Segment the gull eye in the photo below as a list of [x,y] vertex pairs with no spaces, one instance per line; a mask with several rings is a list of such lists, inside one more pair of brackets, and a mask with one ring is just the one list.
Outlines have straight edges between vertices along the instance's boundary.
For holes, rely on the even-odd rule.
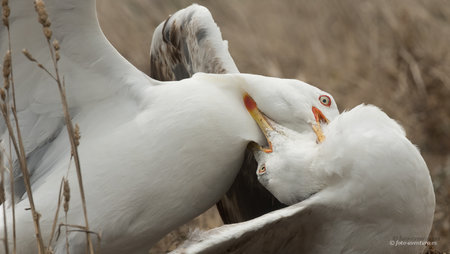
[[266,166],[264,165],[258,170],[258,174],[264,174],[266,171]]
[[321,95],[320,97],[319,95],[319,99],[320,103],[324,105],[325,106],[330,107],[331,103],[331,100],[329,96],[325,95]]

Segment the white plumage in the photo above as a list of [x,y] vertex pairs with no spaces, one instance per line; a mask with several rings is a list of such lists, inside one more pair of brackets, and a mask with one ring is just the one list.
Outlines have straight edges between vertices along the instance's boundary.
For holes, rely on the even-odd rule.
[[[72,120],[80,126],[82,138],[79,148],[91,230],[102,234],[102,253],[145,253],[156,241],[174,228],[188,221],[216,203],[230,186],[240,167],[248,141],[264,142],[263,136],[245,109],[241,98],[245,91],[252,95],[266,114],[281,124],[294,128],[306,125],[302,103],[307,95],[321,94],[320,90],[299,81],[240,74],[230,75],[211,75],[201,74],[179,82],[158,82],[145,75],[120,56],[103,35],[97,21],[94,1],[62,0],[47,0],[46,4],[52,23],[53,35],[61,43],[60,73],[64,76]],[[31,3],[24,1],[11,1],[11,27],[13,51],[13,64],[19,120],[27,152],[33,192],[37,210],[42,216],[40,220],[44,241],[47,245],[57,203],[59,184],[69,165],[70,148],[62,116],[62,110],[56,85],[45,73],[19,53],[22,48],[27,48],[43,65],[52,66],[47,47]],[[16,204],[7,204],[8,229],[11,234],[11,205],[15,205],[18,247],[18,253],[36,253],[36,244],[28,200],[24,192],[21,176],[16,165],[14,172],[16,187]],[[68,174],[72,192],[67,223],[84,225],[75,170],[71,169]],[[85,234],[73,232],[69,234],[70,253],[82,253],[85,249]],[[212,19],[198,19],[196,25],[203,26],[207,35],[212,31],[216,41],[222,40]],[[7,35],[3,26],[0,31],[0,53],[7,50]],[[52,246],[56,253],[65,253],[65,238],[61,237]],[[2,146],[7,147],[8,135],[2,120],[1,131]],[[219,52],[226,51],[226,43],[213,43]],[[194,6],[187,11],[205,13],[204,7]],[[64,214],[60,212],[59,222],[63,221]]]
[[191,253],[372,253],[422,253],[432,225],[435,203],[434,191],[427,166],[418,150],[405,136],[403,128],[375,106],[360,105],[349,111],[341,114],[326,124],[321,124],[325,139],[319,142],[318,137],[313,131],[298,133],[271,121],[269,127],[264,119],[255,117],[270,141],[273,151],[269,153],[255,149],[255,156],[258,162],[258,180],[282,202],[293,206],[279,210],[244,223],[218,228],[194,237],[176,252]]

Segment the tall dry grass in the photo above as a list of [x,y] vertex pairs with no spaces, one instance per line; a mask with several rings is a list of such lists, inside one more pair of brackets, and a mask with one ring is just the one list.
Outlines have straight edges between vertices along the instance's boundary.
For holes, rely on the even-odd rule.
[[[434,224],[430,239],[437,241],[437,249],[450,251],[450,2],[446,0],[390,0],[370,1],[335,0],[299,1],[240,0],[214,1],[199,0],[195,1],[209,8],[229,45],[231,53],[241,72],[253,73],[281,77],[301,79],[333,94],[341,110],[351,108],[363,102],[377,105],[402,124],[411,140],[418,145],[429,167],[435,189],[437,203]],[[147,74],[149,70],[148,52],[154,28],[170,14],[193,3],[187,0],[137,0],[115,1],[97,0],[100,23],[107,36],[123,55]],[[172,234],[171,238],[164,239],[159,246],[153,249],[155,253],[163,251],[167,246],[184,238],[190,228],[185,226]],[[217,214],[213,211],[191,223],[192,228],[201,221],[215,221],[202,224],[204,229],[220,224]]]
[[[80,161],[77,148],[80,142],[80,131],[78,126],[73,124],[69,112],[69,108],[66,95],[64,77],[59,73],[58,62],[60,59],[60,46],[58,40],[54,39],[51,27],[51,23],[43,0],[35,0],[34,5],[37,16],[37,20],[42,26],[42,31],[46,39],[53,66],[46,66],[33,56],[26,48],[21,51],[29,61],[36,63],[36,68],[39,68],[54,80],[59,91],[64,117],[71,148],[71,154],[70,163],[74,161],[79,186],[85,221],[85,225],[71,225],[67,223],[67,213],[69,208],[70,194],[69,182],[66,178],[62,178],[58,199],[58,206],[56,210],[51,233],[49,243],[45,245],[39,222],[41,215],[36,209],[34,202],[27,162],[20,125],[17,115],[14,77],[12,68],[13,64],[11,54],[12,50],[17,50],[11,42],[11,29],[9,23],[9,18],[11,11],[16,11],[10,9],[8,0],[2,0],[2,21],[7,30],[8,50],[5,55],[3,61],[3,76],[4,84],[0,91],[1,102],[0,106],[3,118],[8,131],[10,148],[8,153],[7,148],[1,147],[0,158],[0,172],[1,176],[0,189],[0,204],[6,201],[4,185],[4,174],[7,169],[9,172],[11,184],[11,200],[13,227],[13,248],[12,253],[16,253],[17,241],[15,227],[14,193],[13,164],[13,157],[11,143],[13,148],[23,176],[28,201],[29,201],[35,232],[38,253],[42,254],[47,253],[53,253],[52,242],[56,233],[56,227],[58,223],[58,215],[61,204],[61,198],[64,198],[65,223],[59,223],[59,228],[65,227],[66,231],[66,245],[67,253],[69,253],[69,244],[67,236],[69,231],[81,231],[85,233],[87,245],[86,252],[93,254],[94,248],[90,234],[97,234],[90,231],[89,226],[86,206],[86,202],[82,179]],[[3,205],[4,234],[3,245],[5,249],[5,253],[9,253],[9,244],[8,237],[5,205]],[[8,169],[4,168],[3,157],[5,154],[8,158]]]
[[[39,253],[44,253],[44,246],[39,221],[40,214],[37,211],[34,203],[33,194],[31,190],[30,177],[27,165],[26,156],[16,110],[16,103],[14,77],[12,67],[12,59],[11,54],[12,50],[11,39],[11,35],[9,23],[10,9],[7,0],[2,0],[2,21],[7,30],[8,40],[8,50],[3,59],[3,76],[4,86],[0,89],[1,101],[1,110],[3,118],[9,134],[10,151],[12,143],[23,177],[27,196],[30,204],[31,214],[33,218],[34,227],[35,231],[35,235]],[[5,223],[4,228],[4,244],[5,252],[9,254],[9,245],[8,241],[7,228]],[[15,252],[17,243],[15,236],[15,225],[13,225],[13,252]],[[4,186],[4,168],[2,171],[2,184],[1,189],[2,193],[5,193]],[[6,222],[5,206],[3,204],[4,214],[3,212],[4,222]],[[9,160],[12,161],[12,153],[10,152],[9,156]],[[12,208],[13,220],[15,220],[14,211]],[[13,194],[11,192],[11,199],[14,200]],[[12,173],[12,167],[9,167],[10,173]],[[11,120],[11,113],[12,117],[14,124]],[[2,198],[3,202],[7,198]],[[5,151],[5,147],[1,150]],[[12,184],[12,190],[14,188]]]

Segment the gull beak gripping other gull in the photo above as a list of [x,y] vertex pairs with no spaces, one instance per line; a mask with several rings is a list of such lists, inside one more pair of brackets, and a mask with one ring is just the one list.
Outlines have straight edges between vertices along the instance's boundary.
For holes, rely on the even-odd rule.
[[[244,103],[247,109],[258,125],[262,131],[267,140],[268,148],[264,148],[253,142],[249,145],[266,153],[270,153],[273,152],[273,147],[269,137],[270,132],[279,132],[279,135],[283,133],[278,131],[273,128],[273,127],[268,121],[267,117],[258,110],[256,103],[251,96],[246,93],[244,96]],[[317,142],[320,143],[325,140],[321,126],[322,122],[328,124],[329,121],[319,109],[313,106],[312,111],[316,122],[310,125],[317,136]],[[326,105],[331,105],[331,99],[326,95],[323,95],[318,98]],[[326,96],[327,99],[321,99]]]
[[[215,73],[221,74],[228,73],[240,73],[227,49],[226,41],[222,41],[220,32],[206,8],[197,5],[193,5],[170,16],[156,28],[151,45],[151,64],[150,73],[151,77],[163,81],[180,80],[194,76],[196,72]],[[246,149],[244,159],[231,187],[218,203],[217,207],[222,219],[226,224],[240,222],[255,218],[266,213],[286,206],[280,202],[258,182],[256,175],[254,174],[257,164],[250,149]],[[297,88],[301,89],[303,93],[296,93],[288,89],[277,91],[271,87],[279,82],[275,79],[264,78],[259,80],[259,91],[243,87],[248,92],[264,107],[264,101],[271,102],[275,97],[280,100],[275,107],[269,107],[263,108],[267,114],[277,117],[278,122],[300,132],[311,128],[307,122],[315,119],[309,119],[309,114],[304,114],[304,108],[310,108],[308,103],[323,93],[318,89],[298,81],[290,80]],[[331,117],[339,114],[335,105],[330,105],[330,111],[326,113]],[[296,102],[291,103],[289,97]],[[241,75],[245,78],[249,75]],[[329,98],[326,94],[324,99]],[[321,108],[322,104],[316,106]]]
[[[47,0],[45,6],[51,25],[46,30],[52,41],[57,40],[59,50],[58,71],[64,80],[68,105],[73,123],[78,125],[82,136],[78,147],[90,231],[101,233],[101,242],[94,234],[90,234],[95,245],[99,244],[102,253],[146,253],[152,245],[172,230],[196,217],[217,203],[232,186],[243,163],[248,142],[264,143],[264,136],[245,108],[242,96],[245,91],[251,95],[265,114],[278,123],[299,132],[310,129],[311,100],[317,104],[316,98],[324,92],[301,81],[275,78],[239,73],[230,55],[217,26],[206,8],[194,5],[182,10],[158,27],[152,40],[152,75],[164,80],[183,79],[178,81],[159,82],[138,70],[120,55],[103,34],[97,19],[95,1]],[[54,222],[84,226],[85,219],[77,173],[71,163],[71,151],[57,86],[51,77],[22,54],[21,49],[27,49],[39,63],[54,72],[52,59],[32,2],[22,1],[10,1],[11,16],[9,20],[18,122],[21,131],[36,211],[40,214],[39,225],[44,244],[55,253],[84,253],[86,249],[86,233],[70,231],[65,235],[52,235]],[[1,207],[6,218],[0,222],[0,228],[8,228],[7,232],[0,230],[0,237],[12,248],[16,239],[17,253],[38,253],[33,219],[29,210],[30,200],[25,192],[24,177],[14,154],[8,154],[9,134],[3,118],[0,122],[0,144],[11,160],[12,169],[6,159],[3,166],[8,169],[5,180],[6,200]],[[63,178],[69,182],[71,194],[67,214],[60,212],[55,216],[58,206],[58,191]],[[7,28],[0,26],[0,52],[6,52],[9,48]],[[260,214],[273,209],[272,196],[258,181],[251,188],[261,187],[269,201]],[[321,110],[329,117],[338,113],[334,102],[329,111]],[[200,71],[218,72],[223,74],[193,74]],[[11,181],[14,185],[14,192],[10,187]],[[12,229],[15,224],[15,239]],[[11,218],[15,210],[15,221]]]
[[[266,188],[281,202],[291,206],[272,212],[249,221],[221,227],[195,235],[173,253],[312,253],[316,254],[337,253],[368,253],[372,254],[385,253],[422,253],[431,229],[435,205],[434,192],[429,172],[425,162],[417,149],[406,137],[402,127],[378,108],[370,105],[361,105],[330,119],[325,110],[314,105],[315,109],[308,111],[314,119],[309,130],[298,132],[281,125],[260,112],[255,101],[248,95],[244,95],[244,101],[247,109],[266,137],[267,147],[251,143],[258,165],[256,174],[260,183]],[[414,238],[414,244],[395,245],[400,241]],[[328,104],[328,100],[320,100],[324,106]]]
[[[46,7],[50,20],[51,40],[59,40],[58,72],[63,76],[72,121],[79,125],[82,137],[78,146],[90,231],[101,233],[101,242],[91,233],[93,242],[100,245],[101,253],[146,253],[152,245],[172,230],[194,218],[215,204],[228,192],[238,190],[221,205],[225,215],[240,210],[259,212],[227,217],[229,222],[244,221],[281,207],[301,202],[243,223],[220,228],[181,251],[189,253],[221,253],[231,250],[253,253],[346,253],[397,253],[403,249],[386,249],[387,239],[397,236],[426,238],[429,232],[434,208],[434,196],[426,165],[416,148],[407,140],[401,127],[375,107],[361,106],[340,115],[331,95],[300,81],[239,73],[216,24],[206,8],[194,5],[180,11],[161,24],[155,31],[151,48],[151,78],[138,70],[120,55],[103,34],[97,20],[95,0],[46,0]],[[82,225],[85,219],[75,170],[70,165],[71,152],[57,87],[50,76],[24,57],[20,51],[25,48],[46,68],[53,65],[32,1],[10,1],[11,15],[9,19],[18,121],[21,130],[36,210],[40,213],[40,227],[44,243],[55,253],[84,253],[86,249],[86,234],[72,231],[58,238],[51,235],[53,222]],[[6,200],[2,205],[6,218],[0,222],[0,228],[8,228],[8,244],[12,249],[13,239],[17,239],[17,253],[38,253],[29,198],[25,193],[23,177],[14,154],[6,154],[12,162],[5,180]],[[266,141],[257,124],[262,126],[269,143],[268,149],[255,154],[257,167],[265,166],[258,176],[254,173],[241,175],[245,155],[250,141],[262,144]],[[71,185],[70,205],[66,215],[62,212],[54,216],[58,206],[58,190],[63,176]],[[265,116],[255,122],[244,106],[253,102],[252,115],[258,115],[255,102],[241,100],[245,92],[251,96]],[[0,25],[0,53],[9,50],[8,31]],[[3,119],[0,123],[0,145],[8,148],[9,134]],[[241,205],[239,197],[247,195],[245,202],[261,195],[257,202]],[[212,72],[221,74],[194,74],[197,72]],[[10,181],[14,184],[14,193],[10,192]],[[13,224],[16,230],[16,238],[12,237]],[[16,211],[14,224],[11,212]],[[255,195],[250,191],[260,187]],[[274,198],[282,202],[275,206]],[[420,247],[408,247],[409,252]],[[6,239],[2,229],[0,238]],[[264,128],[270,125],[274,131]]]

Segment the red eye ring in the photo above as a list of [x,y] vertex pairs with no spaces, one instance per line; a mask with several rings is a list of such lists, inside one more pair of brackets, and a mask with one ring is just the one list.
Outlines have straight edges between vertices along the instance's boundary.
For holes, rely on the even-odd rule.
[[329,107],[331,106],[331,98],[329,96],[325,95],[321,95],[320,97],[319,95],[319,100],[322,105]]

